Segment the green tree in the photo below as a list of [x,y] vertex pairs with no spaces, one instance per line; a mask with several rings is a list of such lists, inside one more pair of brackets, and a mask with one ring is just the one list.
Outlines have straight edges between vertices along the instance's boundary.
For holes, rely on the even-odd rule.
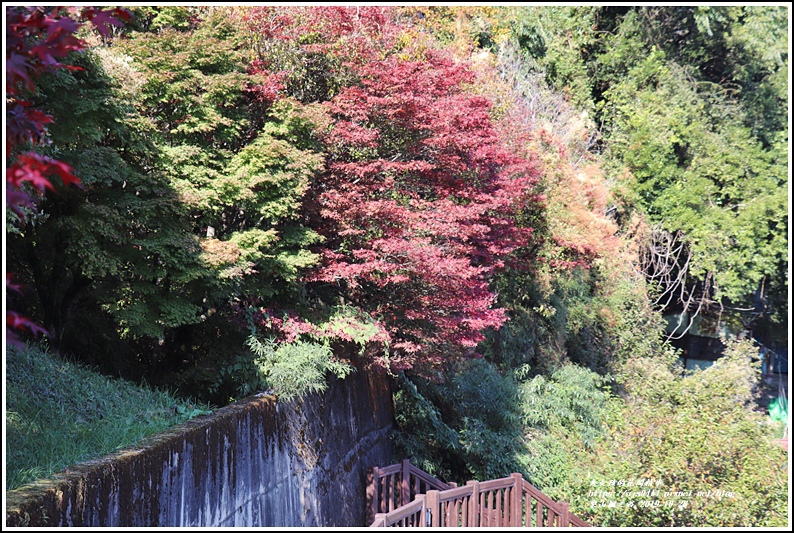
[[517,43],[524,48],[526,61],[581,107],[590,112],[601,128],[605,164],[614,178],[626,169],[633,176],[632,195],[623,201],[646,212],[652,224],[684,245],[681,260],[660,273],[660,261],[673,250],[665,249],[645,264],[649,277],[661,282],[660,293],[681,296],[668,302],[671,307],[709,308],[743,324],[783,323],[785,311],[781,296],[787,292],[787,166],[785,152],[789,134],[784,116],[788,103],[786,9],[772,6],[654,7],[537,8],[512,10]]
[[154,167],[166,177],[187,210],[193,235],[200,239],[204,263],[213,273],[214,287],[209,296],[210,305],[219,305],[230,297],[242,295],[263,299],[296,298],[298,272],[316,263],[317,257],[308,251],[308,246],[318,242],[319,235],[303,227],[298,218],[302,199],[314,175],[322,166],[323,156],[296,146],[294,127],[305,127],[306,117],[299,104],[285,102],[273,107],[260,101],[257,90],[263,78],[246,72],[250,55],[245,53],[245,34],[222,9],[201,13],[205,17],[193,30],[181,31],[168,26],[156,33],[133,34],[119,45],[119,50],[133,58],[135,67],[143,79],[135,102],[139,112],[151,125],[152,138],[161,153]]
[[8,243],[9,263],[25,275],[35,289],[39,301],[35,305],[51,335],[52,343],[59,348],[77,299],[85,297],[114,316],[119,333],[123,335],[132,331],[153,336],[162,335],[163,328],[199,319],[199,299],[190,291],[190,284],[201,276],[198,241],[186,233],[185,217],[176,196],[161,177],[150,173],[147,166],[155,154],[153,147],[125,122],[125,116],[133,110],[114,94],[112,80],[104,73],[97,55],[85,53],[72,57],[72,64],[81,68],[75,71],[62,70],[42,80],[38,97],[41,106],[58,120],[49,131],[50,144],[44,150],[70,163],[83,187],[60,187],[47,195],[29,223],[15,231]]
[[615,125],[611,136],[610,153],[622,158],[636,179],[634,190],[649,216],[667,232],[683,232],[691,258],[689,272],[699,280],[713,279],[714,292],[706,297],[745,308],[764,280],[782,275],[778,269],[787,253],[787,173],[780,149],[766,150],[736,116],[740,111],[735,105],[702,95],[685,71],[665,62],[661,52],[630,71],[626,81],[614,85],[608,92],[610,114]]
[[191,11],[185,24],[156,24],[157,33],[133,32],[116,37],[113,47],[99,47],[69,59],[79,70],[62,70],[42,80],[36,103],[56,118],[45,151],[72,165],[84,188],[62,187],[44,199],[41,212],[10,236],[9,261],[34,288],[39,298],[27,300],[51,332],[54,345],[97,356],[88,362],[134,377],[146,375],[152,380],[171,379],[174,385],[185,384],[169,371],[193,366],[202,359],[231,361],[238,350],[245,351],[242,337],[234,348],[216,344],[217,337],[245,331],[236,303],[244,299],[264,299],[273,304],[299,304],[302,296],[299,274],[316,263],[318,257],[307,249],[320,237],[303,226],[300,216],[301,200],[324,158],[307,148],[313,120],[298,102],[285,101],[276,106],[260,99],[259,77],[248,73],[243,34],[221,10]]

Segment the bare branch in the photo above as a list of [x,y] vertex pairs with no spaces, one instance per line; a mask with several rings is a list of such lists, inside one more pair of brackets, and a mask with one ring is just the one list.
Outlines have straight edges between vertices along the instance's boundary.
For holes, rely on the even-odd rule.
[[640,249],[639,269],[655,294],[653,305],[659,309],[666,309],[680,306],[688,316],[688,322],[682,331],[677,326],[668,336],[668,340],[680,339],[690,331],[696,317],[706,310],[714,303],[708,298],[714,286],[714,275],[710,272],[706,274],[705,279],[700,282],[690,280],[689,273],[692,256],[680,232],[671,233],[657,226],[653,228],[645,235],[638,237],[644,241]]

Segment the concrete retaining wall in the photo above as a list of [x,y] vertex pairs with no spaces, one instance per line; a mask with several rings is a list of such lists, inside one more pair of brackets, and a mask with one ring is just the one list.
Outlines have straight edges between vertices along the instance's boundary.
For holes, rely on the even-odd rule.
[[7,492],[6,526],[169,526],[173,527],[220,526],[366,526],[366,471],[371,466],[391,464],[389,432],[393,415],[389,377],[357,371],[341,381],[332,377],[327,392],[290,403],[276,402],[273,397],[250,398],[184,424],[145,442],[141,447],[76,466],[53,478]]

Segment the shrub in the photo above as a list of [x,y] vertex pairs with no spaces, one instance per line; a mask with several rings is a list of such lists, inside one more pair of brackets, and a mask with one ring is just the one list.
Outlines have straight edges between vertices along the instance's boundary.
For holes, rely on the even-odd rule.
[[[758,377],[757,350],[745,339],[730,342],[724,357],[711,367],[681,376],[680,369],[662,358],[630,360],[621,376],[627,391],[625,403],[614,399],[607,420],[608,431],[592,453],[579,453],[566,490],[575,512],[596,525],[645,527],[698,526],[726,527],[741,526],[779,526],[787,523],[787,499],[786,454],[780,446],[771,442],[772,430],[765,422],[764,416],[754,410],[754,387]],[[659,494],[652,497],[625,497],[614,487],[605,488],[617,494],[606,499],[606,507],[601,507],[590,492],[602,482],[623,481],[651,478]],[[647,507],[645,501],[659,501],[658,506]]]

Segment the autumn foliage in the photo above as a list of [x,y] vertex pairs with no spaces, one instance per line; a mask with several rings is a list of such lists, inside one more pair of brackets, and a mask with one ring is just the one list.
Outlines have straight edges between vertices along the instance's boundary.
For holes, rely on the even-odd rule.
[[[292,8],[273,6],[212,10],[172,8],[156,20],[190,20],[190,24],[121,37],[114,48],[137,63],[128,73],[139,88],[134,102],[160,154],[156,165],[180,199],[193,224],[190,235],[170,238],[169,242],[200,243],[206,273],[200,276],[191,263],[184,287],[169,280],[153,291],[159,295],[198,294],[205,289],[203,310],[220,307],[254,320],[259,333],[288,343],[302,336],[350,341],[355,330],[370,331],[371,359],[398,369],[474,355],[487,329],[500,327],[507,317],[489,283],[493,275],[509,266],[528,268],[533,231],[520,214],[538,203],[539,165],[507,143],[495,121],[490,98],[473,90],[478,72],[433,42],[395,21],[389,8],[325,6]],[[28,90],[35,73],[84,45],[73,36],[79,16],[101,25],[118,22],[97,10],[29,9],[14,10],[10,23],[20,39],[9,41],[9,78],[16,91]],[[132,334],[152,335],[164,325],[195,324],[201,317],[188,309],[142,322],[148,302],[128,290],[107,308]],[[17,155],[7,177],[16,192],[25,180],[42,190],[50,187],[49,176],[58,174],[66,183],[77,181],[68,165],[31,152]],[[26,106],[19,93],[12,93],[17,99],[9,119],[14,144],[38,142],[50,117]],[[158,261],[169,272],[178,271],[160,255]],[[194,43],[213,42],[212,53]],[[182,254],[195,256],[194,246]]]
[[[506,319],[505,310],[497,307],[488,280],[517,250],[528,245],[533,229],[516,224],[516,212],[536,199],[532,189],[538,178],[537,166],[507,149],[491,117],[491,101],[468,90],[476,76],[470,67],[438,49],[421,47],[401,39],[401,29],[387,18],[382,8],[323,7],[304,10],[254,9],[244,15],[258,36],[260,71],[284,81],[286,58],[298,56],[334,66],[325,87],[329,88],[323,108],[330,120],[327,127],[315,132],[326,155],[325,167],[308,193],[305,208],[308,221],[325,240],[316,250],[322,257],[322,264],[305,277],[309,290],[326,299],[341,297],[376,321],[387,334],[389,364],[395,369],[436,362],[473,352],[487,328],[498,328]],[[284,82],[281,94],[290,94],[289,83]],[[291,57],[284,44],[294,47]],[[263,90],[271,99],[275,91]]]
[[[141,249],[144,263],[118,258],[132,286],[114,290],[109,269],[84,272],[83,265],[73,265],[80,278],[103,279],[105,308],[127,336],[168,338],[176,327],[201,329],[201,323],[217,311],[243,330],[284,343],[308,339],[369,344],[367,360],[399,369],[421,366],[436,367],[445,361],[474,356],[487,331],[499,328],[509,317],[493,288],[493,277],[507,268],[533,270],[543,240],[565,252],[561,268],[586,262],[591,256],[565,240],[558,242],[534,231],[545,200],[538,187],[544,166],[532,150],[532,131],[510,131],[482,84],[483,68],[457,57],[422,30],[406,25],[390,8],[329,6],[307,7],[268,6],[213,9],[179,7],[140,11],[142,30],[120,35],[112,48],[102,49],[102,61],[117,68],[131,102],[129,125],[150,143],[141,153],[138,181],[162,179],[179,219],[166,228],[157,226],[164,220],[138,220],[140,232],[150,235]],[[67,166],[32,153],[18,156],[8,175],[46,188],[54,171],[68,182],[73,175]],[[41,56],[42,67],[81,44],[64,36],[50,56]],[[11,63],[20,91],[31,75],[16,58]],[[33,22],[58,12],[22,9],[15,14]],[[78,12],[52,28],[74,31]],[[33,111],[18,122],[39,120],[40,131],[49,117]],[[70,251],[86,249],[80,234],[71,234]],[[106,17],[87,10],[83,17],[104,22]],[[111,239],[128,231],[107,228]],[[152,293],[170,303],[154,306]],[[160,273],[149,277],[154,264]]]
[[393,57],[364,65],[359,71],[362,84],[346,89],[327,105],[336,120],[325,141],[332,155],[315,198],[327,240],[323,267],[309,279],[341,285],[352,300],[386,325],[397,353],[412,354],[422,351],[445,355],[478,345],[486,327],[498,327],[505,319],[504,311],[493,306],[495,296],[488,287],[488,276],[502,267],[508,254],[526,244],[532,230],[517,227],[512,217],[518,207],[529,199],[535,176],[532,164],[507,152],[499,141],[488,114],[490,105],[486,99],[466,94],[460,87],[472,78],[471,70],[433,52],[423,61],[404,61]]

